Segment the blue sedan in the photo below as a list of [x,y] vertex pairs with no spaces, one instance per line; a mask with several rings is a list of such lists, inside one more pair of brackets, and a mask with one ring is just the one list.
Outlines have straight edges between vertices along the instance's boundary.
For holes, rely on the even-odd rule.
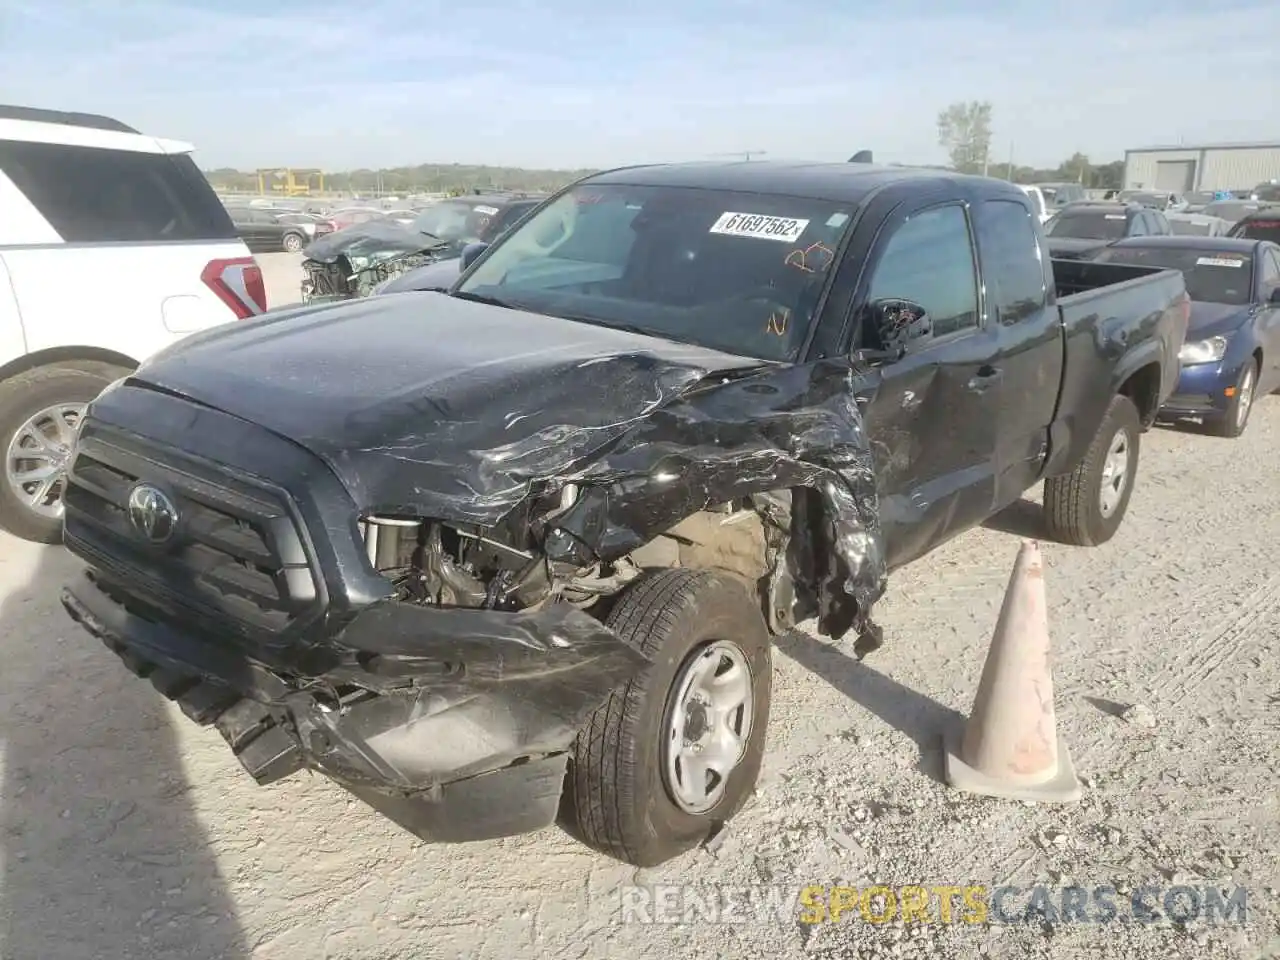
[[1164,419],[1199,419],[1220,436],[1237,437],[1245,430],[1255,398],[1280,388],[1280,245],[1255,239],[1166,236],[1123,239],[1092,258],[1099,261],[1141,264],[1182,270],[1192,305],[1186,341],[1180,356],[1182,367],[1176,390],[1159,412]]

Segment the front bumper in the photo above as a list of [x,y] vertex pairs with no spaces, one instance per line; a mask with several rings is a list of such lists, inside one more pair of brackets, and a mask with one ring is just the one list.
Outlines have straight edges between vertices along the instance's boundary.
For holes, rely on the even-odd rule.
[[135,606],[128,595],[90,569],[62,592],[62,602],[68,614],[199,725],[215,725],[247,772],[263,785],[305,769],[321,772],[415,835],[435,843],[479,840],[528,832],[551,825],[557,816],[570,745],[591,714],[648,662],[598,622],[574,608],[560,607],[534,613],[428,609],[386,601],[358,615],[336,639],[345,654],[330,672],[321,677],[294,678]]
[[1231,368],[1224,362],[1183,366],[1174,392],[1161,407],[1160,415],[1167,418],[1192,417],[1213,419],[1224,415],[1232,398],[1225,392],[1234,387],[1239,374],[1238,364]]

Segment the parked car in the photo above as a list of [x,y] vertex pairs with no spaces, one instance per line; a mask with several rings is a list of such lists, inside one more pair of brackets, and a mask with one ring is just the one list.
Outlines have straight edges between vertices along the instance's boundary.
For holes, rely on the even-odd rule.
[[1116,198],[1118,202],[1135,204],[1164,212],[1180,212],[1185,210],[1188,205],[1188,201],[1177,193],[1134,189],[1120,191]]
[[240,236],[252,252],[281,252],[298,253],[315,238],[333,232],[333,225],[330,221],[313,218],[305,214],[266,208],[228,207],[227,210]]
[[1275,179],[1265,183],[1261,183],[1255,186],[1248,194],[1250,199],[1270,203],[1280,203],[1280,184]]
[[96,399],[82,427],[68,493],[66,546],[91,567],[62,596],[68,613],[198,722],[215,724],[250,775],[265,784],[306,768],[322,772],[426,840],[491,839],[564,822],[586,843],[632,864],[654,865],[696,845],[734,816],[755,789],[771,707],[771,637],[814,615],[827,636],[857,635],[860,656],[881,642],[871,613],[892,571],[991,516],[1043,480],[1047,529],[1069,544],[1098,545],[1116,534],[1135,483],[1140,437],[1175,384],[1188,304],[1180,272],[1116,264],[1053,262],[1026,193],[1000,180],[871,165],[758,163],[647,165],[588,176],[558,194],[481,252],[449,293],[404,294],[282,312],[236,331],[193,338]]
[[1161,416],[1173,419],[1198,418],[1219,435],[1237,438],[1245,429],[1256,397],[1266,395],[1280,387],[1280,246],[1273,242],[1255,239],[1164,237],[1120,241],[1098,255],[1098,261],[1181,269],[1192,304],[1187,340],[1180,353],[1182,368],[1177,388],[1161,408]]
[[1050,211],[1045,197],[1042,191],[1038,187],[1031,185],[1024,185],[1020,188],[1031,198],[1038,220],[1042,223],[1046,222],[1052,215]]
[[[393,277],[381,283],[373,289],[374,294],[401,292],[413,290],[447,290],[460,275],[462,267],[468,263],[465,246],[454,255],[455,245],[446,256]],[[539,197],[522,197],[509,200],[480,229],[479,237],[469,243],[480,245],[491,243],[516,224],[542,201]]]
[[1111,202],[1076,202],[1056,214],[1044,227],[1052,256],[1065,259],[1087,258],[1100,249],[1120,239],[1133,236],[1168,235],[1172,232],[1164,213],[1135,204]]
[[1055,213],[1070,204],[1087,200],[1088,196],[1082,184],[1071,182],[1056,182],[1035,184],[1045,198],[1048,212]]
[[468,244],[491,240],[542,201],[542,196],[520,195],[471,195],[440,202],[419,213],[408,227],[385,219],[346,229],[305,250],[302,302],[330,302],[368,295],[400,277],[442,259],[456,259]]
[[193,162],[191,144],[153,137],[106,116],[0,105],[0,449],[5,461],[0,493],[0,525],[19,538],[53,544],[62,537],[64,470],[84,407],[99,391],[160,349],[189,334],[266,310],[263,276],[210,185]]
[[412,224],[419,214],[419,211],[406,208],[398,208],[384,211],[384,217],[389,220],[406,226]]
[[358,207],[348,207],[331,211],[330,218],[337,230],[343,230],[356,225],[376,221],[385,220],[384,211],[376,208]]
[[1179,213],[1170,213],[1166,215],[1172,235],[1203,236],[1210,237],[1225,236],[1231,227],[1230,223],[1222,218],[1203,214]]
[[1229,237],[1263,240],[1280,243],[1280,206],[1264,206],[1257,210],[1247,213],[1234,223],[1229,232]]
[[1262,209],[1268,205],[1257,201],[1241,200],[1225,200],[1209,204],[1201,211],[1203,214],[1220,218],[1233,225],[1243,217]]

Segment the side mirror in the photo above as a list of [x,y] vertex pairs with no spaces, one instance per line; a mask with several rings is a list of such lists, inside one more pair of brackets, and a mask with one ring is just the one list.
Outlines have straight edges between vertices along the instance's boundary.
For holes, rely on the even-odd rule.
[[466,245],[463,249],[460,256],[460,267],[461,271],[465,271],[490,245],[484,242],[474,242]]
[[872,301],[868,306],[871,323],[876,332],[881,348],[891,352],[901,352],[906,350],[910,343],[932,335],[932,322],[924,307],[913,301],[896,298],[888,298]]

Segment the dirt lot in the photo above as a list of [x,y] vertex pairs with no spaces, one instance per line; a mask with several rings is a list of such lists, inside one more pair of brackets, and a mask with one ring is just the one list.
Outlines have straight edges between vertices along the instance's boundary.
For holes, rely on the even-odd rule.
[[[1082,803],[1064,808],[962,798],[941,784],[938,735],[967,711],[1020,535],[1037,534],[1038,513],[1025,503],[895,576],[879,615],[889,642],[863,663],[801,631],[784,640],[777,659],[772,723],[762,791],[715,847],[640,873],[589,853],[554,829],[526,838],[453,847],[425,847],[323,780],[301,776],[265,789],[252,785],[214,732],[196,728],[71,625],[56,603],[56,589],[76,566],[62,550],[5,541],[0,553],[0,874],[3,884],[0,956],[17,960],[156,958],[715,957],[1257,957],[1280,944],[1280,509],[1280,396],[1262,400],[1246,438],[1233,442],[1162,429],[1145,436],[1140,477],[1127,520],[1113,543],[1095,550],[1045,546],[1060,724],[1087,785]],[[623,884],[753,885],[1038,883],[1114,884],[1123,894],[1144,884],[1248,887],[1247,924],[873,926],[855,918],[811,928],[790,919],[657,926],[620,922]],[[1114,714],[1134,703],[1150,712],[1133,723]]]

